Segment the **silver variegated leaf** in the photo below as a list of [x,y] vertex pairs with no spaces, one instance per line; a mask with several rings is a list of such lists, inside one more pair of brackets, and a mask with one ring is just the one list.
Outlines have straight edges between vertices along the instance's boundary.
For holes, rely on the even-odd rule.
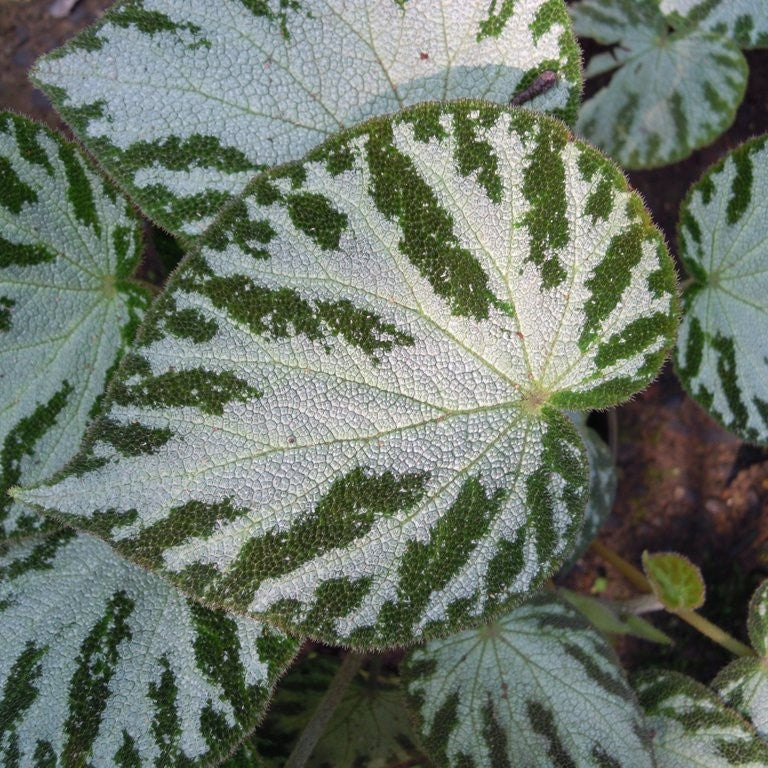
[[60,517],[106,536],[127,556],[169,576],[204,601],[263,616],[327,641],[365,646],[400,644],[463,627],[526,596],[562,562],[581,523],[587,487],[582,441],[572,424],[556,407],[602,407],[627,397],[654,377],[676,327],[675,277],[661,237],[620,173],[600,153],[574,139],[564,124],[529,110],[511,110],[480,102],[423,105],[359,127],[314,150],[307,159],[258,178],[177,272],[115,384],[107,417],[68,476],[20,495]]
[[252,619],[234,617],[193,603],[163,579],[121,559],[106,543],[87,534],[64,531],[9,546],[0,559],[0,761],[5,766],[132,766],[203,766],[222,758],[257,724],[276,679],[297,650],[296,642]]
[[488,766],[525,766],[529,768],[583,767],[649,768],[654,765],[649,736],[635,698],[607,641],[572,608],[552,596],[539,596],[490,624],[414,649],[406,660],[405,675],[409,703],[424,744],[436,765],[447,768],[484,768]]
[[589,496],[586,507],[583,525],[577,537],[574,549],[564,567],[572,566],[586,551],[610,513],[614,502],[617,485],[617,474],[610,448],[595,430],[587,426],[587,414],[583,412],[569,412],[568,415],[574,423],[584,442],[586,449],[590,480],[589,487]]
[[102,21],[69,45],[38,62],[33,75],[83,141],[152,218],[171,231],[188,235],[200,234],[226,200],[240,193],[256,170],[298,159],[337,130],[421,101],[479,97],[504,104],[529,87],[544,70],[555,73],[557,82],[531,100],[530,105],[568,119],[575,119],[581,87],[580,58],[563,0],[517,0],[513,2],[446,0],[126,0],[107,13]]
[[764,217],[768,209],[768,135],[747,142],[727,155],[707,172],[691,189],[681,207],[678,235],[680,255],[692,280],[684,293],[684,315],[675,355],[677,372],[686,389],[705,409],[727,429],[750,441],[768,442],[768,310],[764,299],[768,290],[768,268],[765,257],[768,241]]
[[730,126],[745,92],[748,73],[747,62],[736,44],[726,37],[694,27],[670,33],[665,19],[654,0],[584,0],[571,7],[575,30],[581,36],[592,37],[604,44],[618,44],[611,52],[598,55],[587,68],[586,75],[591,76],[617,67],[609,83],[583,104],[577,122],[577,131],[627,168],[653,168],[679,161],[712,141]]
[[12,485],[37,483],[62,468],[75,453],[84,430],[105,387],[107,376],[125,349],[148,302],[147,294],[129,279],[141,255],[141,225],[125,201],[92,172],[73,146],[46,128],[7,112],[0,114],[0,539],[33,532],[41,523],[31,509],[11,500],[7,493]]
[[768,763],[768,746],[760,740],[752,726],[735,712],[727,707],[720,698],[703,685],[684,675],[669,671],[643,672],[632,680],[654,735],[653,743],[658,768],[690,768],[697,765],[706,768],[764,768]]
[[751,644],[758,654],[757,658],[745,658],[737,659],[722,670],[713,681],[713,686],[727,703],[750,720],[763,740],[768,741],[768,581],[764,581],[755,592],[750,602],[748,621],[748,627]]
[[674,26],[694,26],[733,38],[741,48],[768,48],[768,5],[762,0],[660,0],[660,8]]

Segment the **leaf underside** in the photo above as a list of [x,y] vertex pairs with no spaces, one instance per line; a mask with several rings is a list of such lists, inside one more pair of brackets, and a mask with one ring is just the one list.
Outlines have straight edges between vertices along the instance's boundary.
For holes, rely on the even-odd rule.
[[660,0],[660,9],[674,26],[688,26],[695,25],[702,29],[733,38],[741,48],[768,48],[768,7],[763,0]]
[[720,698],[700,683],[679,673],[668,671],[643,672],[632,680],[654,736],[653,746],[659,768],[689,768],[693,765],[711,768],[764,768],[768,763],[768,746],[759,739],[751,725],[723,703]]
[[[351,682],[319,739],[306,765],[311,768],[385,768],[422,758],[415,746],[415,737],[405,706],[404,696],[397,676],[380,669],[362,669]],[[311,652],[282,679],[270,704],[269,712],[264,721],[243,748],[259,755],[258,768],[283,768],[295,744],[326,693],[339,667],[339,659]],[[237,768],[238,755],[232,765],[228,764],[223,768]],[[250,764],[243,758],[242,766],[250,768]]]
[[0,759],[3,765],[120,766],[208,766],[227,753],[259,722],[275,680],[297,650],[297,643],[251,619],[234,617],[196,605],[159,577],[121,559],[107,544],[89,535],[64,531],[13,545],[0,558]]
[[573,609],[554,598],[539,596],[489,625],[442,640],[435,640],[413,651],[406,661],[405,678],[410,705],[423,741],[436,765],[452,768],[484,768],[488,766],[525,766],[529,768],[605,766],[640,768],[654,766],[647,733],[637,703],[606,640]]
[[768,136],[762,136],[741,145],[708,171],[691,189],[681,207],[678,231],[679,253],[692,280],[684,295],[684,314],[675,355],[676,369],[685,389],[726,429],[751,442],[768,442],[768,324],[765,305],[768,277],[765,255],[768,239],[764,225],[768,198]]
[[20,494],[61,518],[108,537],[122,553],[164,573],[205,602],[261,616],[328,642],[368,647],[410,643],[419,637],[454,631],[526,596],[562,562],[581,523],[586,491],[585,449],[572,423],[552,406],[599,408],[626,398],[655,376],[677,324],[675,278],[663,241],[620,173],[600,153],[572,139],[565,125],[533,112],[465,102],[423,106],[363,125],[316,150],[305,160],[258,178],[177,272],[112,389],[109,410],[77,464],[54,484]]
[[582,527],[577,536],[575,546],[564,567],[573,566],[586,551],[612,510],[616,492],[618,478],[610,448],[595,430],[587,426],[585,413],[571,411],[568,415],[574,423],[584,442],[586,450],[590,481],[589,494]]
[[585,0],[571,7],[575,30],[582,36],[593,37],[603,43],[619,43],[613,52],[599,55],[586,70],[587,77],[615,68],[610,82],[582,105],[577,122],[577,132],[602,149],[623,166],[632,169],[655,168],[682,160],[698,148],[707,145],[730,127],[745,93],[748,73],[747,62],[736,44],[726,37],[694,27],[668,33],[665,19],[652,0]]
[[62,468],[72,458],[109,376],[130,340],[148,302],[145,292],[127,281],[141,257],[141,225],[127,203],[94,174],[71,145],[46,128],[9,113],[0,114],[0,354],[0,539],[33,533],[42,523],[32,510],[12,500],[6,493],[13,485],[37,483]]
[[460,0],[298,0],[211,0],[126,0],[109,11],[100,23],[36,64],[33,76],[80,138],[151,218],[172,232],[193,236],[201,233],[224,203],[241,192],[257,170],[296,159],[340,129],[421,101],[478,98],[503,103],[527,88],[543,70],[559,76],[555,86],[531,100],[531,107],[575,120],[581,88],[580,56],[563,0],[518,0],[501,4]]

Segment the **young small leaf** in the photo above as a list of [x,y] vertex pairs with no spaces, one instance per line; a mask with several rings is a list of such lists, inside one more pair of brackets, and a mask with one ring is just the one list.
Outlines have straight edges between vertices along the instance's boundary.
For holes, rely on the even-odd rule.
[[654,735],[653,745],[659,768],[689,768],[695,765],[710,768],[764,768],[768,763],[768,747],[759,739],[751,725],[730,709],[711,691],[697,681],[675,672],[656,671],[641,673],[632,680]]
[[557,83],[530,102],[531,107],[574,120],[581,90],[580,57],[563,0],[517,0],[500,4],[459,0],[271,0],[132,0],[115,5],[99,24],[36,64],[33,76],[85,144],[132,195],[151,218],[174,233],[199,235],[226,201],[241,192],[256,170],[295,160],[338,130],[421,101],[475,98],[506,104],[515,94],[526,89],[543,70],[556,73]]
[[405,662],[405,678],[409,702],[424,744],[435,764],[445,768],[469,766],[524,766],[534,768],[622,765],[638,768],[654,766],[648,735],[633,695],[606,640],[573,609],[553,597],[539,596],[490,624],[413,650]]
[[618,67],[608,84],[582,105],[577,124],[577,132],[604,150],[626,168],[654,168],[682,160],[699,147],[706,146],[730,126],[745,92],[748,73],[747,62],[736,44],[728,38],[696,28],[668,33],[666,22],[654,0],[583,0],[570,8],[577,34],[608,44],[618,43],[612,52],[598,56],[585,72],[588,77]]
[[[587,478],[581,437],[557,407],[603,407],[625,398],[654,378],[676,326],[676,280],[662,239],[620,173],[599,152],[573,139],[566,125],[538,113],[476,102],[423,105],[345,132],[297,163],[258,177],[175,274],[114,386],[108,416],[71,472],[54,485],[21,493],[22,498],[110,539],[123,554],[165,574],[204,601],[268,618],[326,642],[372,648],[455,631],[527,596],[562,562],[582,521]],[[145,448],[128,438],[128,430],[168,430],[168,440]]]
[[702,606],[705,600],[705,585],[700,569],[684,556],[676,553],[652,553],[644,552],[642,558],[643,568],[657,598],[669,611],[684,610],[694,610]]
[[660,0],[660,8],[672,25],[682,27],[696,27],[732,38],[741,48],[768,48],[768,7],[764,0]]
[[755,592],[750,602],[748,620],[748,629],[752,646],[758,654],[758,658],[743,658],[735,660],[719,673],[712,684],[729,706],[741,713],[751,721],[762,738],[768,742],[768,581],[764,581]]
[[19,483],[34,484],[62,468],[72,458],[106,384],[106,380],[128,344],[148,302],[147,294],[128,281],[141,256],[141,230],[139,220],[124,201],[92,171],[72,145],[45,127],[9,113],[0,113],[0,538],[33,533],[41,523],[37,515],[8,496],[8,490]]
[[297,649],[297,642],[252,620],[204,608],[189,600],[162,579],[120,558],[103,542],[86,534],[63,531],[10,546],[0,558],[0,761],[4,765],[44,765],[117,767],[208,766],[225,755],[259,722],[274,683]]
[[768,211],[768,134],[748,141],[728,154],[693,185],[681,207],[678,230],[680,255],[693,281],[684,293],[684,317],[675,354],[676,369],[684,386],[697,402],[727,429],[750,441],[768,443],[768,328],[765,299],[768,289],[768,269],[765,258],[768,237],[764,219]]

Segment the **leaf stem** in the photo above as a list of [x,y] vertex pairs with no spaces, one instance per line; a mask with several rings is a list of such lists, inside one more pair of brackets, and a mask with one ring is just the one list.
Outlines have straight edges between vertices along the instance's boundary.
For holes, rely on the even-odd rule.
[[[673,613],[708,638],[738,656],[757,656],[756,652],[693,610],[681,609]],[[650,583],[642,572],[618,554],[596,539],[591,545],[591,549],[600,557],[611,565],[634,586],[643,592],[652,593],[652,588]]]
[[331,718],[341,701],[349,685],[361,667],[364,657],[352,652],[348,652],[343,661],[324,696],[300,736],[283,768],[303,768],[310,757]]

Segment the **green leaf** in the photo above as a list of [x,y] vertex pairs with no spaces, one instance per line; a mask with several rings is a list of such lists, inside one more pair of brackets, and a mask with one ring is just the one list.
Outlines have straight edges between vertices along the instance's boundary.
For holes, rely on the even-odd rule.
[[13,501],[6,493],[13,485],[37,483],[63,467],[72,456],[104,390],[107,377],[123,353],[148,302],[147,294],[128,281],[141,256],[141,225],[127,203],[90,170],[73,146],[46,128],[9,113],[0,113],[0,362],[0,538],[33,533],[42,523],[32,510]]
[[[581,523],[588,485],[582,440],[557,407],[603,407],[625,398],[654,378],[676,326],[675,277],[662,239],[621,174],[598,151],[572,139],[566,125],[537,113],[476,102],[425,105],[360,126],[312,152],[307,159],[258,178],[206,236],[202,248],[178,269],[114,386],[107,418],[69,475],[20,496],[67,520],[108,537],[123,554],[167,575],[203,601],[268,618],[329,643],[367,647],[388,646],[458,630],[526,597],[561,564]],[[170,436],[144,446],[130,431]]]
[[99,24],[36,64],[33,76],[77,134],[151,218],[169,230],[190,236],[200,234],[225,202],[241,192],[257,170],[298,159],[329,136],[360,121],[422,101],[475,98],[504,103],[527,88],[543,70],[556,73],[558,81],[529,104],[569,120],[575,119],[581,87],[580,56],[563,0],[511,0],[468,3],[463,0],[200,0],[128,0],[113,7]]
[[[384,768],[420,758],[407,714],[403,694],[397,675],[363,669],[351,682],[308,761],[307,768]],[[281,680],[264,721],[246,745],[246,749],[261,759],[255,764],[267,768],[282,768],[301,733],[319,705],[339,667],[338,659],[311,652]],[[223,768],[235,768],[239,765],[247,766],[245,759],[237,755],[232,765],[226,764]]]
[[656,643],[672,645],[673,641],[670,637],[640,616],[630,613],[618,603],[605,600],[586,595],[563,588],[558,588],[558,594],[566,601],[578,610],[598,629],[602,632],[609,635],[630,635]]
[[86,534],[64,531],[10,546],[0,560],[0,758],[4,765],[119,766],[203,766],[225,755],[259,722],[275,680],[298,649],[296,642],[254,621],[205,608],[191,601],[160,578],[118,557],[107,544]]
[[694,680],[676,672],[655,671],[641,673],[632,680],[654,735],[654,748],[659,768],[690,768],[695,765],[710,768],[732,768],[737,765],[746,768],[764,768],[768,763],[768,747],[757,736],[752,726],[731,710],[710,690]]
[[673,552],[651,554],[646,551],[642,556],[643,569],[656,597],[669,611],[686,610],[694,610],[702,606],[705,600],[706,588],[700,569],[684,556]]
[[693,185],[681,207],[678,230],[679,251],[686,268],[693,280],[684,294],[684,318],[675,354],[676,369],[686,390],[724,427],[748,441],[768,443],[768,322],[765,298],[768,287],[768,271],[764,256],[768,240],[764,224],[768,197],[768,135],[748,141],[728,154]]
[[768,581],[764,581],[754,593],[750,602],[747,626],[751,643],[758,654],[758,658],[741,658],[731,663],[720,672],[712,683],[727,704],[751,720],[761,738],[768,741]]
[[424,744],[435,764],[445,768],[479,766],[525,766],[529,768],[621,765],[642,768],[654,765],[646,728],[633,695],[607,642],[574,609],[551,597],[540,596],[488,625],[415,649],[406,660],[405,676],[409,702]]
[[610,448],[595,430],[586,425],[587,413],[569,412],[568,414],[582,437],[585,444],[590,477],[589,496],[586,507],[583,525],[578,535],[575,548],[565,564],[565,568],[574,565],[587,550],[612,510],[617,486],[617,475]]
[[768,48],[768,7],[763,0],[660,0],[660,8],[673,25],[684,27],[695,26],[733,39],[741,48]]
[[618,67],[608,84],[582,105],[577,124],[577,131],[627,168],[654,168],[682,160],[698,148],[710,143],[731,125],[745,92],[748,73],[747,62],[736,44],[725,37],[696,28],[668,33],[666,22],[654,0],[584,0],[570,7],[575,29],[580,36],[593,37],[604,44],[618,43],[611,53],[601,54],[585,70],[588,77]]

